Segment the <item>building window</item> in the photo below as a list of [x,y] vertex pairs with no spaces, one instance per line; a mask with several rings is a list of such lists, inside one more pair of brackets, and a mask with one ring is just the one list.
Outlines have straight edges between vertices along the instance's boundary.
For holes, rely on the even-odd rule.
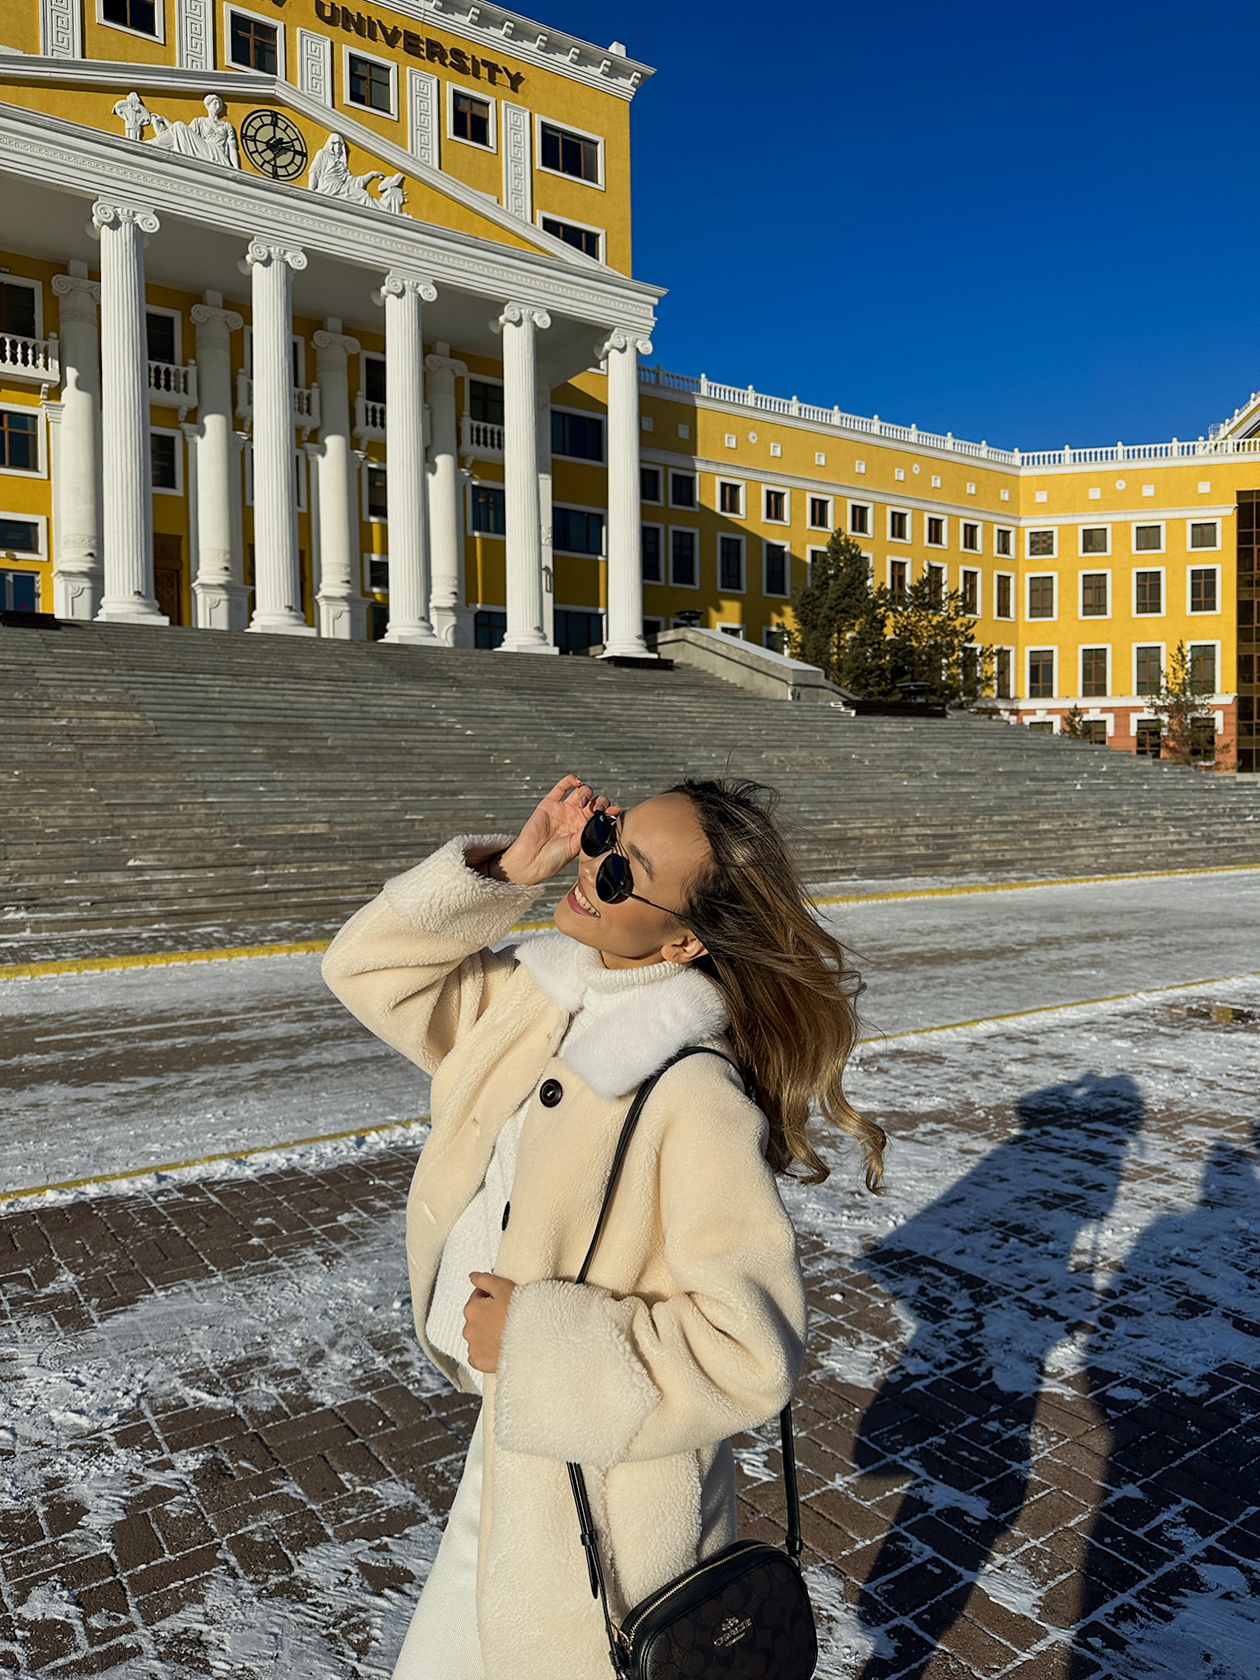
[[891,510],[889,514],[889,536],[891,540],[910,541],[910,516],[908,512],[900,510]]
[[37,522],[0,516],[0,549],[20,553],[40,554],[40,528]]
[[980,552],[980,528],[978,524],[965,521],[962,526],[961,539],[961,547],[968,552]]
[[387,400],[387,365],[385,357],[371,355],[363,357],[363,370],[364,396],[369,403],[384,404]]
[[1081,616],[1108,616],[1108,573],[1103,573],[1081,574]]
[[603,615],[598,611],[588,611],[569,609],[556,609],[554,616],[555,645],[560,653],[580,652],[602,643],[604,638]]
[[1135,614],[1155,615],[1162,613],[1162,571],[1139,571],[1135,573]]
[[997,574],[995,581],[995,617],[1002,619],[1013,619],[1013,576],[1009,574]]
[[1214,642],[1205,644],[1190,644],[1189,649],[1190,682],[1193,690],[1201,694],[1211,694],[1216,691],[1217,677],[1217,650]]
[[561,221],[555,218],[544,216],[540,219],[543,231],[561,240],[596,260],[602,260],[602,233],[596,229]]
[[786,522],[786,491],[766,488],[764,492],[764,521],[769,522]]
[[21,471],[39,472],[38,417],[35,413],[10,409],[0,410],[0,467]]
[[491,147],[493,143],[491,128],[491,108],[489,102],[457,89],[452,89],[451,130],[454,137],[482,147]]
[[506,637],[507,623],[507,616],[505,612],[485,610],[476,612],[474,619],[475,646],[479,649],[491,650],[499,648]]
[[908,582],[908,562],[901,560],[891,560],[889,564],[889,589],[891,598],[894,604],[902,604],[906,601]]
[[[370,521],[386,521],[388,516],[387,489],[387,481],[385,467],[371,463],[367,468],[367,514]],[[474,507],[476,504],[476,490],[474,496]],[[474,529],[481,529],[477,526],[474,520]]]
[[1189,531],[1189,549],[1216,549],[1219,545],[1217,521],[1199,522],[1190,522]]
[[602,512],[583,510],[559,506],[553,509],[553,545],[555,550],[578,554],[598,556],[603,553],[604,516]]
[[871,535],[871,510],[868,505],[856,504],[851,504],[849,512],[849,531],[856,535]]
[[926,567],[926,575],[929,587],[928,591],[929,603],[931,607],[938,610],[943,608],[945,599],[945,566],[928,563]]
[[663,582],[661,528],[654,526],[641,526],[641,574],[644,582]]
[[1136,726],[1135,753],[1140,756],[1160,758],[1161,742],[1161,731],[1159,722],[1155,720],[1139,720]]
[[233,64],[271,75],[278,74],[278,27],[233,11],[230,15],[230,56]]
[[995,528],[994,535],[994,551],[998,556],[1009,557],[1013,556],[1014,549],[1013,540],[1013,531],[1007,528]]
[[157,36],[157,16],[155,0],[102,0],[101,16],[103,21],[151,36]]
[[809,497],[809,523],[812,528],[822,530],[829,530],[831,526],[831,504],[828,498],[821,497]]
[[783,544],[766,542],[764,546],[764,582],[763,593],[767,596],[786,596],[788,592],[788,551]]
[[1029,665],[1028,697],[1033,698],[1052,698],[1054,694],[1054,649],[1049,649],[1030,650],[1028,657]]
[[0,285],[0,334],[32,339],[39,336],[37,329],[36,289],[32,286],[19,284],[4,280]]
[[598,141],[544,122],[540,125],[542,168],[595,184],[600,182],[600,147]]
[[468,403],[469,417],[474,421],[496,426],[504,425],[504,403],[502,386],[474,379],[468,381]]
[[1032,619],[1046,619],[1055,617],[1055,580],[1053,575],[1031,576],[1028,581],[1028,597],[1027,618]]
[[9,610],[33,612],[39,610],[39,581],[37,573],[0,570],[0,607]]
[[720,536],[719,541],[719,591],[726,593],[742,593],[744,589],[744,545],[741,538],[732,536]]
[[[351,53],[348,57],[348,99],[352,103],[392,115],[393,109],[392,73],[390,65]],[[457,104],[460,96],[456,95]]]
[[175,315],[146,310],[146,320],[147,360],[175,366],[178,362],[176,335],[177,321]]
[[1158,692],[1162,683],[1163,667],[1163,647],[1147,645],[1135,647],[1135,693],[1144,696]]
[[1190,760],[1211,760],[1215,758],[1216,738],[1213,718],[1208,717],[1194,717],[1190,719]]
[[1053,557],[1055,553],[1055,534],[1054,530],[1029,531],[1027,552],[1029,557],[1036,558]]
[[997,698],[1008,699],[1012,697],[1012,650],[1004,647],[996,650],[995,659],[995,693]]
[[174,434],[162,432],[150,432],[150,441],[152,489],[176,491],[179,487],[178,461],[176,451],[177,438]]
[[472,521],[474,533],[486,535],[501,536],[506,534],[505,495],[502,486],[479,484],[472,487]]
[[1190,570],[1190,611],[1196,613],[1216,612],[1218,608],[1217,581],[1217,569],[1213,567],[1195,567]]
[[678,507],[693,508],[697,505],[695,476],[690,474],[670,472],[670,497],[671,505]]
[[1147,524],[1133,527],[1134,552],[1163,552],[1163,527],[1159,524]]
[[944,546],[946,541],[945,530],[945,521],[943,517],[935,516],[928,516],[926,522],[927,531],[926,536],[927,544],[933,546]]
[[696,534],[688,530],[671,530],[671,581],[675,586],[698,587],[696,559]]
[[973,569],[967,569],[962,572],[961,587],[963,606],[964,611],[975,616],[979,616],[979,572]]
[[1109,527],[1080,528],[1080,553],[1085,554],[1107,554],[1109,550]]
[[787,632],[782,626],[770,626],[762,629],[762,644],[765,649],[784,655],[787,653]]
[[1099,647],[1081,649],[1081,692],[1084,697],[1104,697],[1108,692],[1108,649]]
[[744,485],[737,482],[719,481],[719,511],[725,514],[742,517],[744,509]]
[[553,410],[551,417],[551,445],[553,454],[598,462],[603,460],[603,422],[600,416]]
[[652,467],[640,467],[640,483],[641,499],[646,502],[655,503],[661,503],[661,474],[659,469]]

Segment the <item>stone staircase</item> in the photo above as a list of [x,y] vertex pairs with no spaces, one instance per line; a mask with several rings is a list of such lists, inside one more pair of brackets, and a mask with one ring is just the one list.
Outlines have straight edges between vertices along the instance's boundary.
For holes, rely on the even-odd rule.
[[940,721],[846,717],[833,707],[762,700],[699,672],[613,668],[593,661],[64,622],[58,629],[0,628],[0,702],[7,720],[0,749],[0,961],[317,937],[328,933],[387,878],[454,833],[514,828],[560,775],[574,769],[626,804],[686,774],[740,773],[769,781],[783,792],[783,815],[809,880],[821,883],[913,876],[1025,878],[1260,863],[1260,785],[1255,778],[1208,775],[965,716]]

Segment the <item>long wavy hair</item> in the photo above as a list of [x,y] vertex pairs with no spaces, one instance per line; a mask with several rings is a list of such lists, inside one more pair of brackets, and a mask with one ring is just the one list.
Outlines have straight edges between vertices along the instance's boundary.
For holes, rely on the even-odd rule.
[[679,919],[706,943],[707,954],[696,963],[718,985],[729,1012],[731,1039],[771,1126],[767,1153],[771,1168],[816,1185],[830,1175],[810,1136],[807,1124],[815,1102],[826,1120],[856,1140],[861,1149],[865,1181],[871,1192],[879,1193],[886,1135],[878,1125],[854,1111],[841,1088],[845,1067],[859,1036],[857,998],[864,987],[841,944],[818,919],[773,817],[779,795],[753,780],[686,779],[668,790],[689,798],[709,846],[710,860],[688,884]]

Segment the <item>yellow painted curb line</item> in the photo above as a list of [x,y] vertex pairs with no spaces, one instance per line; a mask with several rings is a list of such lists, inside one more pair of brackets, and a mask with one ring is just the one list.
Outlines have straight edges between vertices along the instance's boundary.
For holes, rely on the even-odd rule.
[[324,1142],[371,1136],[377,1133],[428,1123],[428,1115],[407,1120],[383,1123],[377,1125],[233,1151],[216,1153],[181,1161],[156,1164],[144,1167],[20,1189],[0,1192],[0,1203],[54,1191],[72,1189],[139,1178],[232,1160],[238,1160]]
[[[162,952],[0,965],[1,980],[257,957],[318,953],[328,949],[331,939],[216,948],[178,952]],[[865,894],[821,896],[810,900],[815,906],[833,906],[1016,891],[1040,888],[1260,871],[1260,865],[1204,866],[1190,869],[969,884]],[[555,924],[549,919],[515,924],[508,933],[526,933],[546,930]]]

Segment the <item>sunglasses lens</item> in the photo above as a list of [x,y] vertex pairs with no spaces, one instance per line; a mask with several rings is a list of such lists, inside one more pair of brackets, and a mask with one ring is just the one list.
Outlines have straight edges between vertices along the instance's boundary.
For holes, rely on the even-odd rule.
[[632,888],[632,879],[629,865],[621,855],[615,853],[609,855],[600,866],[596,876],[596,892],[601,901],[613,905],[620,903],[630,896]]
[[596,813],[589,819],[582,832],[580,839],[580,846],[583,853],[588,856],[598,856],[607,851],[611,842],[615,828],[614,820],[602,811]]

